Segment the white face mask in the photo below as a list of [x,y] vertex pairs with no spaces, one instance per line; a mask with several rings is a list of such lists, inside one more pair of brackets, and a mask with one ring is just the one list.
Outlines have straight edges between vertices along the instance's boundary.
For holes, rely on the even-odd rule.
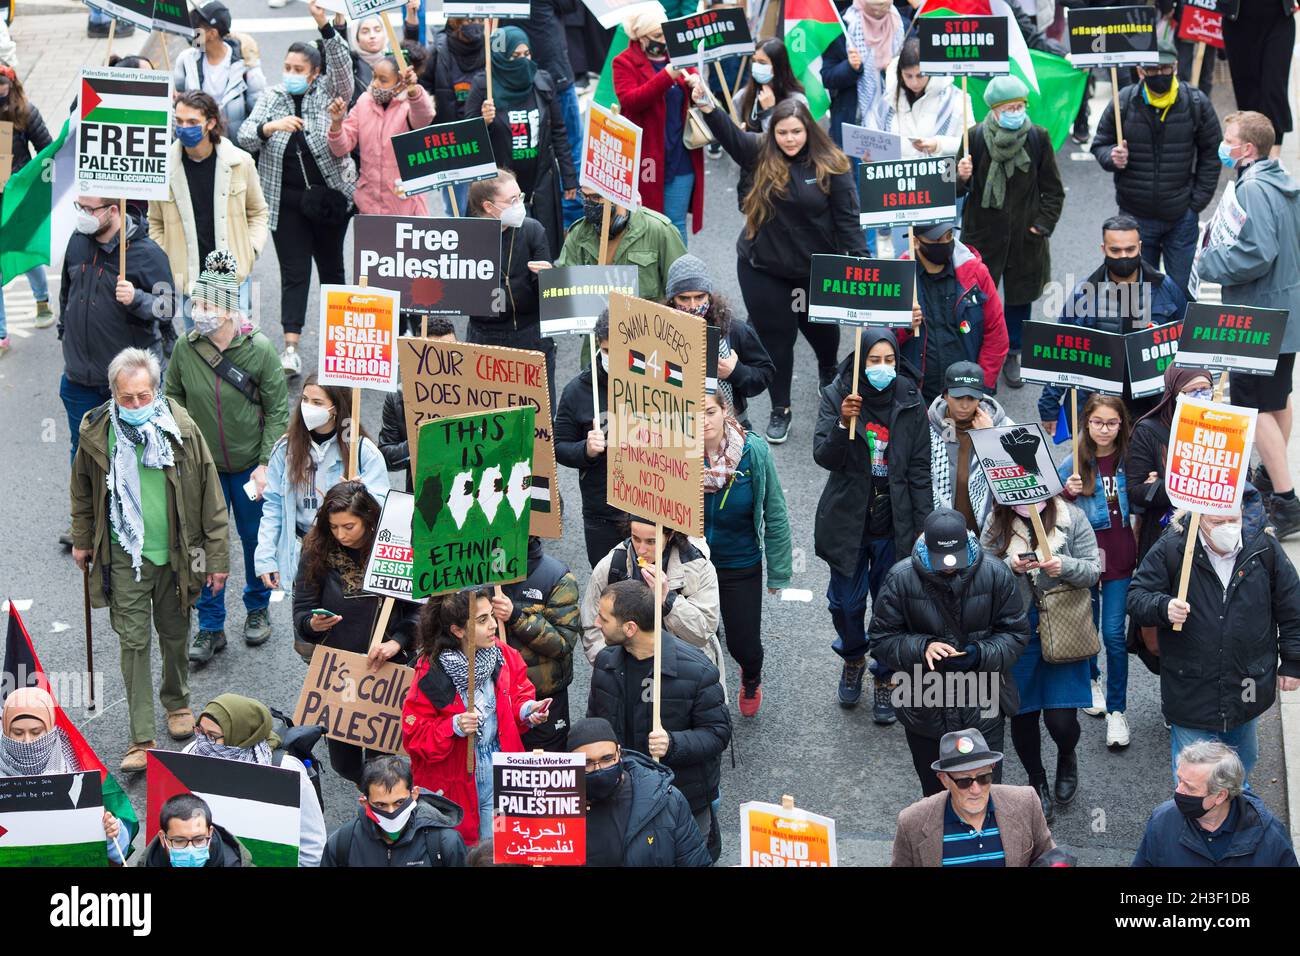
[[327,423],[332,416],[332,410],[319,406],[303,402],[300,406],[301,413],[305,424],[309,431],[314,431]]
[[519,201],[506,208],[501,215],[500,220],[504,226],[512,228],[517,228],[522,225],[526,216],[526,211],[523,202]]
[[227,321],[227,317],[223,314],[195,310],[191,316],[196,330],[203,336],[209,336],[218,331]]
[[77,211],[75,227],[77,232],[84,234],[91,235],[97,234],[103,227],[98,218],[94,215],[90,213],[82,211]]
[[609,372],[609,362],[608,353],[602,350],[599,353],[602,370],[607,373]]
[[1235,550],[1241,544],[1242,532],[1242,526],[1240,522],[1225,522],[1215,527],[1210,531],[1209,535],[1212,546],[1221,554],[1228,554]]

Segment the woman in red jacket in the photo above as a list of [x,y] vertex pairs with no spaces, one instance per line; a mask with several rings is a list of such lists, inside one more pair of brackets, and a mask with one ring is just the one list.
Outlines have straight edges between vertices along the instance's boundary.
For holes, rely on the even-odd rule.
[[[464,818],[457,828],[468,845],[492,840],[492,753],[524,751],[521,733],[546,721],[550,698],[536,702],[534,685],[527,679],[525,662],[517,651],[497,639],[497,620],[509,615],[506,598],[493,600],[491,588],[471,588],[429,601],[420,617],[419,658],[403,710],[403,742],[411,761],[415,784],[424,789],[443,794],[464,809]],[[465,624],[470,618],[471,600],[474,612],[469,643],[475,655],[474,710],[466,707],[468,692],[468,665]],[[476,733],[476,770],[472,776],[467,769],[467,737]]]
[[704,203],[704,173],[703,150],[688,151],[683,141],[690,92],[685,77],[689,71],[678,69],[669,62],[662,26],[662,13],[645,12],[632,18],[624,25],[630,39],[629,47],[614,59],[612,70],[615,93],[624,116],[643,129],[640,178],[641,204],[670,218],[687,245],[686,214],[690,211],[693,233],[702,230]]

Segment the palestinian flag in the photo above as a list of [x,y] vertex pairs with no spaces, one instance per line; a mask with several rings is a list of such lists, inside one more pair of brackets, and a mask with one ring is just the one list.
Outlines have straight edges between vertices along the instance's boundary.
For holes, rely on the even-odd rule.
[[235,835],[249,851],[256,867],[297,867],[300,832],[300,778],[295,770],[171,751],[149,750],[147,756],[147,822],[153,832],[158,832],[161,806],[174,795],[192,793],[204,799],[211,809],[214,821]]
[[104,867],[108,865],[102,816],[104,809],[99,776],[94,770],[46,777],[0,777],[0,867]]
[[[9,179],[0,195],[0,286],[38,265],[52,265],[54,261],[51,256],[52,212],[61,195],[69,205],[72,176],[61,176],[56,158],[66,146],[68,159],[73,157],[74,141],[70,134],[72,120],[65,120],[58,137]],[[55,169],[54,177],[47,174],[49,169]]]
[[[170,99],[170,82],[140,78],[140,71],[124,69],[83,70],[79,108],[79,115],[82,122],[123,125],[168,127],[171,118],[168,106]],[[124,78],[105,76],[110,73],[119,75]]]
[[[1083,97],[1087,78],[1086,71],[1075,69],[1064,57],[1029,49],[1006,0],[925,0],[918,12],[918,16],[1003,16],[1009,18],[1009,46],[1011,74],[1021,79],[1029,89],[1027,110],[1030,121],[1047,128],[1054,149],[1059,149],[1069,134]],[[969,77],[968,91],[971,98],[974,122],[979,123],[989,111],[982,96],[989,82],[987,78]]]
[[683,384],[683,371],[681,367],[669,362],[665,362],[665,382],[670,385],[681,387]]
[[814,120],[819,120],[829,110],[830,98],[820,80],[821,55],[844,31],[840,17],[831,0],[784,0],[784,39],[794,74],[804,87],[810,110]]
[[644,354],[633,350],[629,350],[629,371],[637,374],[646,375],[646,360]]
[[[75,755],[81,771],[96,772],[100,777],[98,790],[102,791],[102,805],[126,827],[133,842],[139,828],[138,819],[129,799],[67,716],[55,698],[56,725],[61,728]],[[31,639],[17,611],[10,602],[3,681],[0,691],[20,687],[37,686],[54,693],[34,649]],[[106,861],[102,824],[99,829],[99,851]],[[91,680],[90,675],[84,675],[86,680]]]
[[548,477],[534,474],[530,480],[530,495],[531,509],[536,512],[547,513],[551,512],[550,499],[550,481]]

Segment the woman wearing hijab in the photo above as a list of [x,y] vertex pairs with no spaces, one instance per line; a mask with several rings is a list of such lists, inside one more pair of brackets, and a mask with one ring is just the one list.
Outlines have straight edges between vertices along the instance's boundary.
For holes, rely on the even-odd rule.
[[794,75],[785,43],[781,38],[775,37],[760,42],[755,49],[750,66],[750,79],[737,101],[737,109],[747,132],[761,133],[768,127],[773,107],[788,98],[797,98],[807,103],[805,88]]
[[969,195],[963,210],[962,241],[980,252],[995,285],[1002,281],[1004,310],[1010,345],[1002,373],[1011,388],[1023,387],[1020,370],[1021,329],[1051,276],[1049,238],[1062,212],[1064,190],[1047,130],[1030,122],[1026,111],[1028,88],[1015,76],[999,76],[990,82],[983,97],[990,108],[983,121],[971,128],[969,135],[970,156],[963,155],[957,164],[958,196]]
[[842,123],[872,126],[878,100],[885,87],[883,72],[902,47],[905,31],[901,17],[890,0],[854,0],[842,16],[848,35],[840,34],[822,55],[821,80],[831,99],[831,120],[830,133],[836,144],[842,146]]
[[[487,125],[498,166],[512,171],[525,198],[526,213],[545,227],[548,249],[559,250],[564,242],[562,199],[575,199],[578,179],[569,143],[570,131],[566,130],[562,106],[553,77],[531,59],[528,37],[522,29],[507,25],[492,33],[492,97],[487,96],[485,72],[475,76],[466,104],[466,116],[482,115]],[[462,208],[462,215],[481,215],[479,211]],[[580,129],[570,133],[581,138]]]
[[[23,687],[12,690],[4,699],[2,718],[3,735],[0,739],[0,777],[28,777],[81,772],[83,768],[63,730],[57,726],[55,700],[46,690],[35,687]],[[102,817],[108,860],[113,865],[122,866],[132,844],[129,828],[105,809]]]
[[357,21],[354,32],[350,29],[346,16],[337,13],[334,20],[334,27],[349,43],[355,83],[354,99],[347,105],[352,106],[372,83],[374,67],[387,57],[391,57],[391,51],[387,51],[387,37],[379,16],[369,16]]
[[303,867],[318,867],[327,837],[322,807],[305,767],[295,756],[285,753],[275,760],[274,753],[282,741],[272,730],[272,715],[265,704],[248,697],[227,693],[215,698],[204,708],[196,725],[196,737],[181,751],[199,756],[232,760],[269,766],[277,765],[286,770],[296,770],[300,776],[300,825],[298,866]]
[[[827,598],[837,635],[832,648],[844,661],[838,692],[841,707],[855,707],[860,698],[867,651],[865,614],[869,594],[873,602],[888,570],[899,555],[908,555],[933,506],[930,471],[930,440],[926,409],[919,387],[910,375],[899,375],[900,360],[894,333],[881,329],[862,330],[862,363],[858,382],[852,381],[853,355],[846,356],[838,368],[836,378],[822,389],[813,450],[815,462],[830,473],[816,510],[814,537],[816,554],[831,566]],[[882,725],[895,720],[888,694],[892,673],[872,662],[875,685],[874,719]],[[849,440],[849,429],[856,418],[855,438]]]

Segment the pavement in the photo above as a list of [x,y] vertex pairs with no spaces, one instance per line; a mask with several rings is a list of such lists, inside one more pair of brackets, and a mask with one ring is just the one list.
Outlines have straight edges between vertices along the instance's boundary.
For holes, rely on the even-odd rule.
[[[827,566],[813,555],[811,514],[826,478],[811,456],[817,378],[812,353],[801,340],[797,348],[791,440],[773,451],[793,517],[795,581],[783,596],[764,598],[764,705],[757,718],[745,719],[733,710],[734,746],[723,758],[721,810],[725,864],[738,860],[738,804],[748,800],[778,801],[781,794],[793,794],[798,805],[837,819],[840,859],[846,865],[887,865],[898,812],[921,796],[901,726],[877,727],[871,722],[869,702],[847,712],[835,702],[840,663],[830,649],[833,633],[825,603]],[[11,493],[0,496],[0,526],[10,547],[0,551],[0,596],[14,597],[48,670],[76,672],[85,667],[80,574],[55,540],[67,525],[68,424],[57,393],[62,361],[54,330],[35,330],[30,290],[21,278],[4,291],[15,348],[0,364],[0,481]],[[1104,745],[1104,721],[1081,714],[1080,793],[1071,807],[1058,812],[1052,833],[1087,865],[1129,865],[1151,809],[1170,796],[1169,741],[1161,722],[1158,681],[1130,657],[1128,716],[1134,740],[1128,749],[1111,753]],[[272,604],[273,641],[250,649],[239,639],[243,615],[234,596],[228,598],[230,646],[208,666],[190,674],[195,709],[223,691],[245,692],[285,711],[292,708],[301,686],[304,665],[291,648],[288,602]],[[105,42],[86,39],[83,12],[24,14],[20,10],[12,31],[19,44],[20,72],[47,119],[67,109],[75,90],[77,67],[103,61]],[[1098,264],[1101,221],[1114,210],[1113,186],[1086,150],[1067,142],[1057,156],[1067,191],[1064,215],[1052,240],[1053,280],[1068,288]],[[1294,828],[1300,820],[1300,779],[1288,788],[1286,767],[1300,774],[1300,694],[1290,694],[1260,720],[1260,760],[1251,785]],[[722,293],[739,306],[734,244],[742,222],[736,207],[734,165],[727,158],[707,160],[705,228],[691,237],[690,250],[709,264]],[[114,637],[105,610],[93,613],[95,657],[105,692],[97,712],[69,706],[69,714],[109,766],[115,768],[126,745],[126,713]],[[255,27],[269,81],[273,82],[288,43],[310,36],[311,22],[298,2],[274,11],[258,0],[232,0],[236,30]],[[584,587],[588,570],[579,529],[577,476],[562,468],[561,492],[569,507],[569,528],[548,550],[569,564]],[[274,248],[269,243],[254,272],[264,329],[278,345],[279,280]],[[325,770],[326,820],[332,830],[355,813],[355,789]],[[997,396],[1015,421],[1036,421],[1037,387],[1003,388]],[[580,342],[559,341],[558,375],[562,384],[577,373]],[[591,669],[579,660],[570,694],[572,716],[582,715]],[[361,415],[372,435],[378,431],[383,395],[367,391]],[[1226,68],[1220,64],[1214,97],[1221,116],[1233,109]],[[1024,784],[1027,779],[1008,737],[1005,783]],[[123,781],[138,807],[144,806],[144,779],[138,775]],[[310,329],[303,341],[305,367],[314,367],[317,336]],[[244,578],[239,549],[232,540],[232,592]],[[752,421],[766,423],[767,398],[752,402]],[[729,701],[737,701],[737,667],[729,667]],[[1054,747],[1044,734],[1044,766],[1055,767]],[[1094,123],[1110,90],[1099,81]],[[1287,157],[1291,169],[1300,169],[1293,137]],[[167,739],[159,713],[160,745],[177,747]],[[138,32],[130,41],[140,50],[147,36]],[[1287,550],[1300,561],[1300,541]],[[852,348],[846,333],[840,349]]]

